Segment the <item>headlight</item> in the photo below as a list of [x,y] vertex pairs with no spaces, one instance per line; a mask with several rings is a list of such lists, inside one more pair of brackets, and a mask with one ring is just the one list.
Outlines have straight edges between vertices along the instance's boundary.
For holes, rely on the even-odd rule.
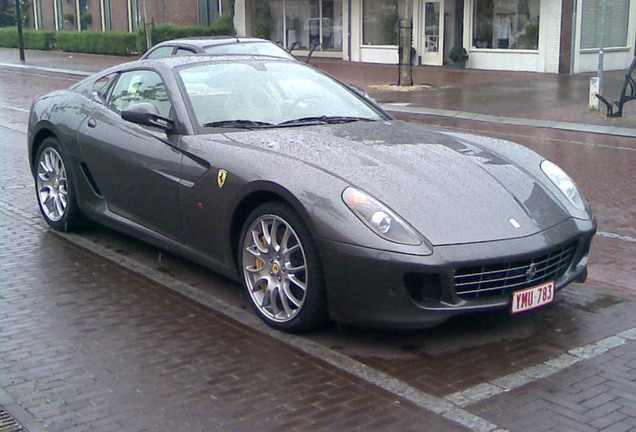
[[343,191],[342,198],[345,203],[360,220],[379,236],[392,242],[408,245],[420,245],[422,241],[421,237],[414,228],[411,227],[395,213],[377,200],[365,193],[351,187],[349,187]]
[[548,160],[544,160],[541,164],[541,168],[544,173],[557,187],[575,207],[581,210],[586,210],[586,205],[575,183],[560,167]]

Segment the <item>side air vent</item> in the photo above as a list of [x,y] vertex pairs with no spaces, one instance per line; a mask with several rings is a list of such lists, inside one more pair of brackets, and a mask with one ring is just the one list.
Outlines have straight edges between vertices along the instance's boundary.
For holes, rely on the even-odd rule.
[[93,191],[97,196],[102,197],[104,196],[101,192],[87,166],[84,162],[81,162],[80,164],[82,171],[90,185]]

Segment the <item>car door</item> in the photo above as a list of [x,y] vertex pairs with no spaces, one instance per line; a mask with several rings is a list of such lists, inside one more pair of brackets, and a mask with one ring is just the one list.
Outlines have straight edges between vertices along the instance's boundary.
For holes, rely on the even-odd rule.
[[179,185],[183,155],[175,149],[180,136],[167,134],[163,131],[130,123],[121,118],[121,111],[132,104],[148,102],[154,105],[162,116],[172,117],[172,104],[161,77],[154,71],[145,69],[123,72],[108,91],[105,100],[95,102],[96,108],[84,121],[78,131],[78,140],[85,163],[99,190],[104,197],[110,211],[144,226],[152,230],[177,240],[182,239],[179,206]]

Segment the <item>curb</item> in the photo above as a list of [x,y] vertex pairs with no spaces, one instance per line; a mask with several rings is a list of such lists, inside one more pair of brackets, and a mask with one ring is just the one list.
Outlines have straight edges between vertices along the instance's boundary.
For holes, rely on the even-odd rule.
[[387,111],[392,112],[419,115],[423,115],[452,118],[507,125],[533,127],[554,129],[575,132],[591,133],[624,137],[632,137],[636,138],[636,129],[632,128],[585,124],[579,123],[518,118],[474,113],[450,110],[417,107],[393,103],[380,104],[381,108]]

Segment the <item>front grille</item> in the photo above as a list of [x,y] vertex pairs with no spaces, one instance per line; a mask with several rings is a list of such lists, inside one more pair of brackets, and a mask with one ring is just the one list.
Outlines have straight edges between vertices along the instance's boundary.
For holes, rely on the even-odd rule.
[[457,295],[462,298],[471,299],[490,297],[501,297],[506,296],[515,291],[535,286],[553,280],[557,281],[565,274],[571,265],[574,256],[576,243],[570,243],[543,255],[529,259],[500,263],[492,263],[462,268],[458,269],[455,273],[454,281]]

